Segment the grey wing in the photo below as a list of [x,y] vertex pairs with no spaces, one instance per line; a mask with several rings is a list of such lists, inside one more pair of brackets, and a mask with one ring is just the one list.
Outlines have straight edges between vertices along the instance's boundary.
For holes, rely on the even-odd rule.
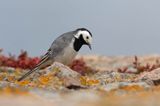
[[53,58],[62,53],[63,53],[64,48],[65,48],[70,45],[71,42],[73,38],[73,32],[70,32],[66,33],[57,38],[52,44],[50,48],[51,50],[52,55],[51,53],[51,55]]

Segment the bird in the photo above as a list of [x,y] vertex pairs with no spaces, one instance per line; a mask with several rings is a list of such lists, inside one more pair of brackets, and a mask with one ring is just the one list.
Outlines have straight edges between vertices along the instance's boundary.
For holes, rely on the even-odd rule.
[[46,53],[47,54],[44,54],[40,60],[40,62],[32,69],[19,78],[18,81],[22,81],[23,80],[34,72],[38,70],[42,69],[53,64],[55,62],[59,62],[65,65],[67,65],[71,64],[71,63],[83,45],[88,45],[89,48],[92,49],[91,47],[92,39],[92,34],[88,29],[84,28],[78,28],[78,29],[71,31],[65,33],[61,35],[55,39]]

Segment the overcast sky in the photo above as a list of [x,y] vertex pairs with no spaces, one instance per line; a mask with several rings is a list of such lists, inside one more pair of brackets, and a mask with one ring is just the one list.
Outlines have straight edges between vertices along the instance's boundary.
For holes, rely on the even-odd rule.
[[94,50],[90,51],[87,46],[84,46],[80,53],[87,54],[92,54],[115,55],[126,55],[145,54],[160,53],[160,0],[78,0],[16,0],[0,0],[0,48],[4,48],[4,53],[8,54],[9,52],[13,54],[18,54],[21,49],[27,50],[31,56],[38,56],[44,54],[45,52],[50,46],[53,40],[60,35],[65,32],[73,30],[80,27],[84,27],[89,29],[93,35],[93,49]]

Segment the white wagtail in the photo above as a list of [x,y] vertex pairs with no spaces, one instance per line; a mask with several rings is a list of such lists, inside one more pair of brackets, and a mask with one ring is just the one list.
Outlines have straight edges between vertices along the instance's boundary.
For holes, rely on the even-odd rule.
[[69,65],[77,54],[77,53],[83,45],[88,45],[91,50],[92,35],[90,31],[84,28],[80,28],[73,31],[68,32],[63,34],[56,39],[54,41],[49,49],[45,55],[43,56],[42,57],[39,63],[31,70],[25,74],[20,78],[17,80],[20,81],[24,79],[32,73],[36,71],[37,70],[44,68],[52,64],[56,61],[57,62],[59,62],[65,65]]

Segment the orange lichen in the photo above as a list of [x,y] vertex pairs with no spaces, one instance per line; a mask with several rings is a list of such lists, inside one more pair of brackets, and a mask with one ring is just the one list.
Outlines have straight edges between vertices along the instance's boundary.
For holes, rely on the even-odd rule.
[[1,82],[4,78],[4,76],[2,75],[0,75],[0,80]]
[[144,87],[137,85],[131,85],[133,86],[128,86],[120,87],[119,89],[125,90],[128,91],[143,91],[144,89]]
[[42,75],[39,79],[38,77],[38,82],[39,80],[40,84],[45,85],[49,84],[49,82],[53,80],[53,74],[51,73],[48,74],[43,76]]
[[6,87],[5,87],[0,90],[0,94],[14,94],[21,95],[25,95],[29,94],[29,92],[23,89],[19,88],[15,88],[8,86]]
[[50,79],[50,77],[46,76],[41,76],[39,79],[39,81],[40,83],[45,85],[49,83]]
[[19,82],[16,81],[16,83],[22,86],[25,86],[29,84],[31,82],[28,80],[24,80]]
[[84,76],[83,75],[80,79],[81,84],[86,86],[97,85],[99,82],[99,80],[95,79],[90,79]]
[[16,80],[15,77],[16,76],[8,76],[7,78],[9,82],[12,82]]

